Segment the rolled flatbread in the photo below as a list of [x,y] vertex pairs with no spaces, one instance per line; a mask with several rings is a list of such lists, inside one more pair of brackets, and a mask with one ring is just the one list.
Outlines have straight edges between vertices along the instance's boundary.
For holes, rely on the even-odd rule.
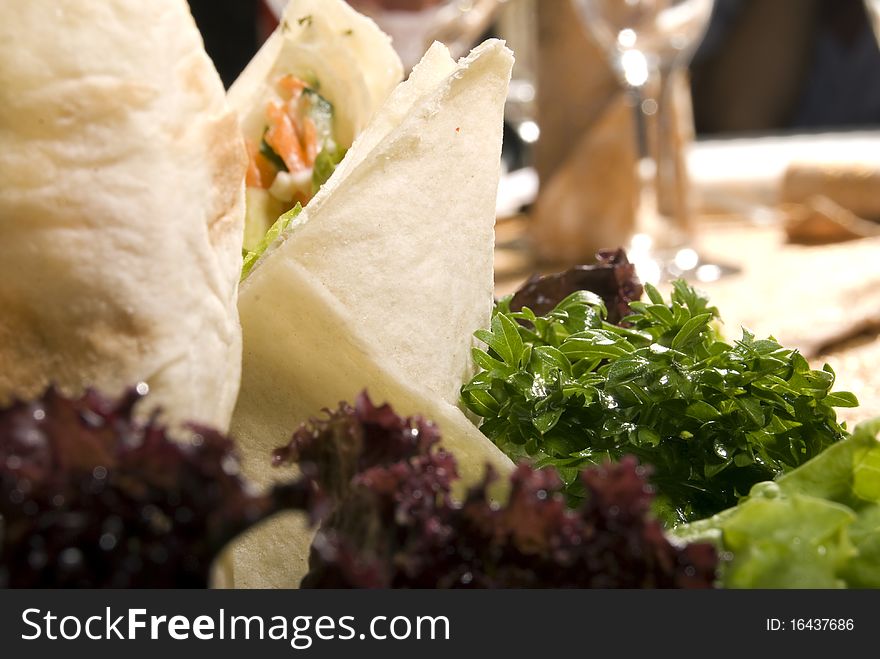
[[168,421],[193,420],[226,429],[239,386],[241,337],[236,308],[244,208],[245,153],[236,117],[227,107],[223,88],[184,0],[29,0],[4,3],[0,12],[0,368],[0,403],[36,395],[52,382],[71,393],[93,386],[111,395],[142,380],[150,386],[149,406],[161,405]]
[[[366,389],[375,402],[390,402],[400,414],[422,414],[439,425],[445,447],[457,456],[463,485],[482,478],[487,463],[506,474],[513,465],[457,408],[458,390],[471,368],[469,351],[474,330],[488,325],[492,304],[492,265],[494,212],[500,164],[503,107],[513,59],[502,43],[493,39],[456,64],[443,46],[435,45],[354,144],[343,164],[299,217],[265,253],[242,284],[239,307],[244,331],[243,383],[231,428],[243,451],[245,474],[263,486],[285,475],[270,466],[271,449],[284,444],[298,424]],[[232,584],[245,587],[293,587],[305,572],[311,532],[292,515],[257,528],[233,548]]]
[[244,242],[246,248],[253,249],[280,215],[298,203],[305,205],[332,172],[354,140],[402,78],[402,64],[389,39],[369,18],[358,13],[342,0],[290,0],[279,25],[229,90],[228,100],[239,116],[251,160],[248,176],[248,217]]

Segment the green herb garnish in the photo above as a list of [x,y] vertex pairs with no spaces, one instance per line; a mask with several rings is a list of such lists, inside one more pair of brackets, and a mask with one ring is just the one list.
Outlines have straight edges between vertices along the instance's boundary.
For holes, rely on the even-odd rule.
[[747,331],[732,345],[722,341],[716,329],[717,309],[683,281],[677,281],[668,305],[656,289],[646,285],[649,302],[631,302],[632,314],[619,326],[605,322],[605,308],[599,297],[581,290],[567,297],[547,315],[538,317],[527,308],[510,313],[508,297],[497,304],[490,329],[475,333],[488,349],[473,349],[474,362],[483,370],[461,389],[464,405],[483,418],[481,430],[514,460],[529,459],[540,467],[556,466],[567,485],[566,492],[573,504],[585,495],[576,474],[586,466],[632,454],[654,468],[653,482],[658,491],[656,512],[670,526],[711,515],[735,504],[756,483],[771,479],[802,464],[845,436],[845,428],[837,423],[834,407],[857,405],[853,394],[830,393],[835,377],[830,366],[814,371],[797,351],[784,348],[772,339],[758,340]]

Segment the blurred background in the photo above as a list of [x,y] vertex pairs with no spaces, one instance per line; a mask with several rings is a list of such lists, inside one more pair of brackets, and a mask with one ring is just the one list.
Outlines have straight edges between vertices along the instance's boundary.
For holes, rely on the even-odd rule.
[[[698,136],[722,133],[880,125],[880,56],[864,0],[717,0],[706,33],[690,64],[695,126]],[[207,49],[227,86],[235,79],[270,31],[275,21],[272,9],[285,3],[260,0],[190,0],[191,8],[205,38]],[[523,25],[515,25],[506,14],[535,14],[538,4],[558,4],[551,0],[510,0],[502,3],[486,34],[513,27],[521,40]],[[386,5],[390,10],[422,9],[435,3],[429,0],[374,0],[373,5]]]
[[[434,39],[445,42],[457,57],[488,36],[505,38],[517,57],[505,114],[504,170],[498,196],[496,235],[496,287],[499,295],[515,290],[529,274],[591,261],[599,248],[625,246],[642,279],[666,286],[673,277],[685,277],[703,286],[721,309],[731,335],[742,325],[801,349],[814,363],[830,362],[838,372],[842,388],[854,391],[875,415],[880,413],[880,100],[880,53],[875,27],[880,26],[880,0],[350,0],[350,4],[372,17],[390,36],[408,70]],[[189,0],[209,51],[226,85],[230,85],[277,24],[286,0]]]

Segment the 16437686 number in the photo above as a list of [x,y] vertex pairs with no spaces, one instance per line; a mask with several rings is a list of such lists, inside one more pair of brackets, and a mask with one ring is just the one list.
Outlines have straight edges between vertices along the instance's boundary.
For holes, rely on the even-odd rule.
[[790,620],[791,630],[796,631],[850,631],[854,629],[854,621],[850,618],[808,618],[804,619],[800,618],[794,618]]
[[794,618],[783,620],[776,618],[770,618],[766,619],[766,631],[850,631],[854,630],[854,618],[816,618]]

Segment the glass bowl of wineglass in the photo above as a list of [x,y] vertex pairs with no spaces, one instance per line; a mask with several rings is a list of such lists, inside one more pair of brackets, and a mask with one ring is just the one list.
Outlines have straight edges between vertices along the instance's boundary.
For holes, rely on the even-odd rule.
[[449,48],[454,58],[466,54],[480,36],[488,27],[498,7],[507,0],[346,0],[357,10],[371,17],[383,31],[389,34],[406,70],[410,70],[418,61],[433,41],[439,41]]
[[676,157],[670,140],[664,139],[674,120],[671,113],[672,75],[677,69],[686,65],[703,36],[713,9],[713,0],[572,0],[585,27],[609,59],[621,84],[627,92],[634,107],[636,139],[639,149],[637,176],[641,182],[635,232],[628,251],[643,280],[654,282],[674,277],[694,274],[703,266],[719,268],[703,261],[693,246],[693,224],[688,203],[665,203],[661,196],[665,190],[683,190],[683,159]]

